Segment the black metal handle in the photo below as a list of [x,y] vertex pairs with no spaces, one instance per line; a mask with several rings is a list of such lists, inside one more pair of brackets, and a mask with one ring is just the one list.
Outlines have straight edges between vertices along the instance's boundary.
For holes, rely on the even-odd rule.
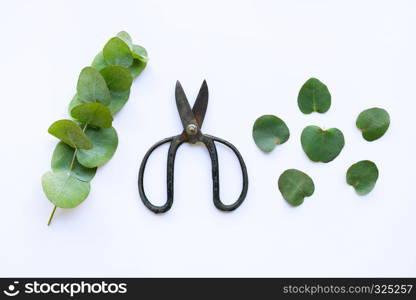
[[[219,210],[226,211],[232,211],[239,207],[245,199],[247,194],[248,186],[248,178],[247,169],[244,161],[241,155],[235,146],[228,142],[222,139],[213,136],[207,135],[203,135],[202,140],[206,146],[211,158],[212,166],[213,193],[213,200],[214,204]],[[218,158],[216,147],[214,141],[221,143],[230,148],[234,153],[237,157],[241,167],[243,180],[243,185],[242,190],[239,197],[235,203],[231,204],[224,204],[220,199],[219,169]]]
[[[174,163],[177,151],[179,147],[183,142],[179,136],[174,136],[162,140],[157,143],[151,147],[145,155],[142,162],[139,170],[138,183],[138,187],[140,196],[145,206],[150,210],[155,213],[163,213],[169,210],[173,204],[174,182]],[[153,205],[148,199],[145,193],[143,185],[143,180],[145,167],[149,157],[154,150],[160,146],[171,141],[171,143],[168,151],[167,164],[167,199],[166,203],[160,206]]]

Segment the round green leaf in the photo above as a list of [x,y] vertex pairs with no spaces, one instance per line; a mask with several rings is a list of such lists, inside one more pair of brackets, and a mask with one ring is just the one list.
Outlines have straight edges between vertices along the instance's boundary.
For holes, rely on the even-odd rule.
[[71,100],[68,106],[68,111],[70,115],[72,110],[72,109],[77,106],[84,103],[85,102],[81,102],[78,97],[76,93],[73,98]]
[[331,96],[327,87],[327,86],[318,79],[314,78],[308,79],[301,88],[298,95],[298,105],[301,111],[305,114],[309,114],[313,112],[324,113],[330,108],[331,104]]
[[302,131],[301,138],[301,143],[304,151],[311,160],[317,162],[330,162],[338,156],[345,144],[343,133],[337,128],[333,128],[326,130],[321,129],[317,126],[308,126]]
[[360,113],[356,121],[356,126],[362,131],[362,135],[365,140],[369,141],[373,141],[383,136],[389,127],[390,123],[390,119],[389,115],[387,111],[381,108],[370,108]]
[[253,126],[253,133],[252,131],[253,138],[256,144],[262,151],[267,152],[271,152],[276,146],[276,145],[285,143],[288,139],[290,135],[289,130],[284,121],[277,117],[273,115],[263,115],[256,120]]
[[365,195],[369,193],[374,187],[378,178],[379,173],[376,164],[373,162],[368,160],[364,160],[356,163],[351,166],[348,170],[346,176],[346,180],[349,185],[353,186],[357,193],[361,195]]
[[77,150],[77,156],[78,162],[84,166],[90,168],[98,167],[104,164],[109,160],[110,160],[116,150],[118,143],[118,138],[115,130],[112,126],[111,128],[101,128],[97,129],[89,128],[86,131],[86,135],[91,139],[93,146],[90,150]]
[[103,77],[98,70],[93,67],[85,67],[81,72],[78,79],[77,86],[77,93],[78,97],[81,102],[100,102],[105,105],[109,104],[111,100],[110,92],[105,81]]
[[133,46],[131,36],[125,31],[120,31],[116,36],[122,40],[128,45],[131,50]]
[[130,72],[133,77],[134,78],[138,77],[145,68],[147,64],[147,63],[137,59],[135,59],[132,65],[128,68]]
[[82,181],[78,179],[73,176],[69,176],[63,172],[46,172],[42,177],[42,185],[44,192],[47,197],[52,203],[58,207],[63,208],[73,208],[77,206],[84,201],[87,197],[89,193],[90,189],[90,183]]
[[117,37],[114,37],[107,42],[103,49],[103,55],[108,65],[117,65],[125,67],[129,67],[133,62],[133,56],[129,47],[123,40]]
[[312,195],[315,189],[313,181],[308,175],[298,170],[294,169],[288,169],[281,174],[278,181],[278,186],[281,193],[284,199],[290,204],[294,206],[298,206],[304,202],[304,198]]
[[133,56],[135,59],[142,60],[140,61],[146,62],[149,60],[147,50],[143,47],[139,45],[133,45],[132,48]]
[[101,74],[104,78],[108,87],[112,91],[117,91],[119,92],[129,90],[132,84],[133,79],[132,75],[128,69],[120,66],[115,65],[111,65],[106,67],[100,71]]
[[91,65],[91,66],[95,68],[99,71],[106,67],[108,65],[104,58],[103,51],[100,51],[95,57]]
[[79,126],[74,121],[68,120],[58,120],[49,127],[48,132],[70,146],[74,148],[83,149],[91,149],[92,145],[90,140]]
[[128,91],[118,92],[112,91],[111,94],[112,100],[109,106],[108,106],[112,114],[113,115],[114,115],[121,110],[127,101],[128,101],[130,93],[130,90],[126,90]]
[[[87,182],[91,181],[94,176],[96,172],[96,168],[87,168],[78,163],[76,157],[74,157],[75,149],[74,149],[62,142],[59,142],[56,147],[53,153],[51,164],[51,168],[55,173],[62,172],[68,174],[70,171],[70,175],[71,175],[82,181],[86,181]],[[72,164],[72,169],[70,168]]]
[[75,119],[85,124],[105,128],[111,127],[113,119],[110,109],[106,106],[100,103],[97,102],[93,103],[87,103],[81,104],[73,108],[71,112],[71,116]]

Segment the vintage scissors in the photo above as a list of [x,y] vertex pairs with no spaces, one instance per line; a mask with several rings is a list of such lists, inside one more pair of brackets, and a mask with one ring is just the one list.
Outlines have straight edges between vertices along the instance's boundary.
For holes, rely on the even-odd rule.
[[[201,142],[205,145],[210,155],[212,166],[213,194],[213,200],[214,204],[219,210],[226,211],[231,211],[239,207],[244,200],[246,196],[248,188],[248,178],[246,166],[242,157],[237,148],[230,143],[222,139],[201,133],[201,128],[207,108],[208,100],[208,85],[204,79],[192,110],[183,89],[179,81],[176,82],[175,95],[176,103],[184,130],[180,135],[174,136],[161,140],[151,147],[145,155],[141,164],[139,172],[138,183],[139,193],[144,205],[154,213],[163,213],[169,210],[173,204],[174,184],[174,164],[176,153],[180,145],[186,142],[193,144]],[[143,180],[146,164],[150,155],[155,149],[164,144],[170,142],[167,159],[167,200],[165,204],[160,206],[153,205],[146,196],[143,185]],[[241,167],[243,180],[243,185],[241,193],[239,197],[235,203],[227,205],[220,200],[219,171],[218,159],[216,147],[214,142],[222,143],[231,149],[237,157]]]

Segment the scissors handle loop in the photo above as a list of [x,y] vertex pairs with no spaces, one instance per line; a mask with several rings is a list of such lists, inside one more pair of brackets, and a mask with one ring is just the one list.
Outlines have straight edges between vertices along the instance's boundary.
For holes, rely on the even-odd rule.
[[[239,207],[242,203],[247,195],[248,185],[248,178],[247,169],[244,161],[240,153],[236,147],[227,141],[214,136],[204,135],[203,138],[203,142],[206,146],[208,150],[211,159],[212,165],[213,194],[213,200],[214,204],[219,210],[226,211],[232,211]],[[223,144],[231,149],[237,157],[240,164],[241,169],[242,173],[243,185],[242,190],[236,202],[232,204],[224,204],[220,199],[219,169],[218,158],[216,147],[214,141]]]
[[[174,163],[177,151],[179,147],[183,142],[180,138],[180,136],[174,136],[161,140],[151,147],[145,155],[142,161],[139,171],[138,183],[139,193],[142,200],[145,206],[150,210],[155,213],[163,213],[169,210],[173,204],[174,184]],[[169,142],[171,143],[168,151],[167,166],[167,199],[166,203],[160,206],[154,205],[149,201],[145,193],[143,183],[145,167],[149,157],[154,150],[160,146]]]

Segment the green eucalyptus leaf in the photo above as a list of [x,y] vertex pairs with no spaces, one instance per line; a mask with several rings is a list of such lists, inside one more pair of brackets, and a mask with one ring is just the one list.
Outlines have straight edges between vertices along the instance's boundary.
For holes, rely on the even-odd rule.
[[81,149],[92,149],[92,144],[90,140],[83,131],[78,124],[71,120],[58,120],[49,127],[48,132],[70,146],[74,148]]
[[104,58],[103,51],[100,51],[95,57],[91,65],[91,66],[95,68],[99,71],[106,67],[108,65]]
[[137,59],[135,59],[132,65],[128,68],[133,77],[134,78],[138,77],[145,68],[147,64],[147,63]]
[[133,79],[132,75],[127,68],[115,65],[111,65],[106,67],[100,71],[101,75],[103,76],[108,87],[112,91],[117,91],[119,92],[129,90],[132,84]]
[[298,95],[298,105],[300,110],[305,114],[309,114],[313,112],[324,113],[330,108],[331,104],[331,96],[327,86],[318,79],[314,78],[309,78],[304,84],[301,88]]
[[370,108],[360,113],[356,121],[356,126],[362,131],[362,135],[365,140],[369,141],[373,141],[383,136],[389,127],[390,123],[390,117],[387,111],[381,108]]
[[132,65],[133,61],[133,56],[131,51],[128,45],[121,39],[117,37],[114,37],[107,42],[103,49],[103,55],[107,64],[112,65],[117,65],[122,66],[127,68]]
[[331,161],[337,157],[343,148],[345,143],[343,133],[339,129],[335,128],[324,130],[317,126],[308,126],[302,131],[301,138],[301,143],[304,151],[311,160],[317,162],[324,162],[326,163]]
[[289,129],[283,120],[273,115],[263,115],[256,120],[253,126],[253,130],[252,132],[253,138],[256,144],[262,151],[267,152],[271,152],[276,146],[276,145],[285,143],[288,139],[290,135]]
[[90,183],[82,181],[73,176],[67,174],[63,172],[46,172],[42,177],[42,185],[44,192],[47,197],[52,203],[58,207],[63,208],[73,208],[77,206],[83,202],[87,197],[89,193],[90,189]]
[[130,93],[130,90],[126,90],[128,91],[118,92],[112,91],[111,94],[112,100],[109,106],[108,106],[112,114],[113,115],[114,115],[120,111],[126,103],[128,101]]
[[97,102],[87,103],[81,104],[73,108],[71,112],[71,116],[82,123],[98,127],[107,128],[111,127],[113,119],[110,109],[106,106],[102,104]]
[[287,202],[293,206],[299,206],[304,202],[304,198],[312,195],[315,189],[313,180],[309,176],[303,172],[295,169],[288,169],[281,174],[278,181],[278,186],[281,193],[283,197]]
[[378,169],[375,163],[371,161],[367,160],[363,160],[356,163],[351,166],[348,170],[346,176],[346,180],[349,185],[353,186],[357,193],[361,195],[365,195],[372,191],[376,183],[379,174]]
[[78,79],[77,86],[77,93],[78,97],[81,102],[99,102],[105,105],[109,104],[111,100],[110,92],[105,81],[103,77],[98,70],[93,67],[85,67],[81,72]]
[[132,53],[134,58],[140,60],[144,62],[147,62],[149,59],[147,51],[145,48],[139,45],[133,45],[132,48]]
[[117,37],[124,41],[129,47],[131,50],[133,47],[132,40],[130,35],[125,31],[121,31],[115,36]]
[[52,158],[51,165],[52,170],[56,173],[59,172],[69,173],[73,176],[82,181],[90,182],[95,175],[97,168],[87,168],[78,163],[78,162],[75,156],[75,150],[63,142],[59,142],[55,148]]
[[68,113],[71,114],[72,109],[77,106],[84,103],[85,102],[81,102],[78,97],[76,93],[73,98],[71,100],[68,106]]
[[88,128],[86,131],[86,135],[91,139],[93,146],[90,150],[79,150],[77,153],[77,158],[79,163],[86,167],[91,168],[97,167],[103,165],[109,160],[110,160],[116,150],[118,143],[118,138],[115,130],[112,126],[111,128],[98,128],[100,129]]

